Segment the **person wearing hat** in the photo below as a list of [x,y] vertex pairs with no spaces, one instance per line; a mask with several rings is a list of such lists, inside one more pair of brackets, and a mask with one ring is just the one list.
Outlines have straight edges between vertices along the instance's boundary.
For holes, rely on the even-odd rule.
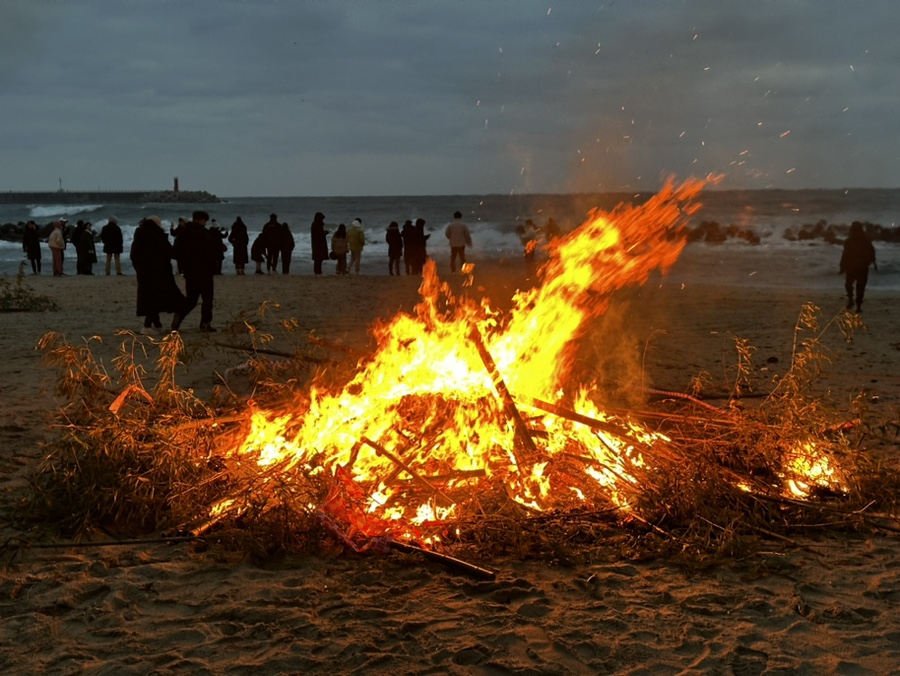
[[115,216],[109,216],[107,224],[102,227],[100,234],[100,238],[103,244],[103,251],[106,255],[105,275],[109,276],[111,272],[111,263],[114,258],[116,273],[118,275],[122,275],[120,260],[120,255],[123,251],[123,238],[121,229]]
[[55,222],[52,230],[48,237],[48,247],[50,248],[52,256],[52,270],[55,277],[64,276],[64,251],[66,247],[66,242],[63,230],[67,221],[66,219],[60,219]]

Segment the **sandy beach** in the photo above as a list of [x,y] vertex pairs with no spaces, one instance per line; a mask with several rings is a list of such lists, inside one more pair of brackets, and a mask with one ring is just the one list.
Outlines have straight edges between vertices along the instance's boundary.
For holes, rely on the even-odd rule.
[[[900,539],[886,533],[803,539],[798,547],[774,540],[752,557],[698,573],[662,560],[634,562],[602,549],[591,564],[504,559],[474,562],[498,571],[495,581],[477,581],[409,555],[359,556],[336,552],[331,556],[289,556],[264,565],[209,556],[188,543],[21,550],[0,579],[0,667],[6,673],[95,674],[245,673],[544,674],[885,674],[900,670]],[[601,361],[619,358],[647,388],[687,391],[698,372],[710,373],[708,394],[727,393],[726,370],[733,361],[733,336],[744,338],[755,348],[755,376],[761,386],[789,365],[798,313],[806,301],[820,306],[824,322],[843,310],[843,288],[837,276],[832,291],[709,286],[682,287],[659,280],[617,293],[608,312],[594,327],[581,367],[589,371]],[[59,331],[72,342],[98,335],[93,350],[111,360],[121,340],[115,332],[141,327],[134,311],[136,280],[133,276],[54,277],[46,274],[25,279],[35,292],[57,301],[58,312],[4,314],[0,368],[0,484],[4,513],[20,501],[52,430],[54,372],[43,365],[35,344],[46,331]],[[210,343],[227,341],[226,325],[267,300],[281,304],[279,316],[297,318],[299,330],[360,351],[373,348],[367,326],[418,303],[417,278],[378,276],[342,277],[299,274],[216,278],[215,337],[198,332],[199,308],[184,321],[183,341],[196,352],[181,381],[202,395],[245,356]],[[835,353],[820,382],[840,418],[852,419],[851,402],[862,392],[874,419],[896,422],[900,405],[900,310],[894,293],[874,290],[867,295],[862,328],[847,345],[836,331],[825,340]],[[528,283],[518,261],[477,269],[473,294],[488,293],[501,308],[514,290]],[[863,450],[892,462],[898,449],[890,439],[874,440]],[[15,541],[20,535],[4,520],[2,539]]]

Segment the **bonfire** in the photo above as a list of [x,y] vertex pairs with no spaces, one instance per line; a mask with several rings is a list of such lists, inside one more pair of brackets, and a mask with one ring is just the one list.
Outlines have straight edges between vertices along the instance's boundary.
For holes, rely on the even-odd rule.
[[[501,313],[472,293],[457,294],[427,265],[414,314],[402,313],[372,328],[376,346],[346,383],[318,376],[303,391],[284,391],[263,401],[232,397],[228,416],[178,389],[173,375],[183,346],[177,334],[161,340],[157,387],[145,390],[140,371],[127,361],[136,339],[132,334],[119,367],[125,386],[110,394],[109,379],[86,351],[50,334],[41,342],[54,364],[65,367],[64,390],[74,401],[67,409],[66,440],[46,459],[34,505],[70,509],[74,493],[91,495],[75,527],[82,534],[105,520],[207,539],[262,523],[283,542],[300,532],[331,538],[356,551],[398,548],[438,551],[476,536],[493,518],[521,524],[600,516],[621,526],[631,524],[666,542],[691,534],[715,550],[739,532],[770,536],[805,513],[821,521],[861,524],[859,466],[848,466],[846,427],[824,425],[818,416],[792,414],[801,400],[795,370],[754,415],[706,404],[686,394],[668,397],[668,410],[631,412],[603,405],[598,387],[577,370],[577,355],[592,322],[607,310],[613,293],[668,271],[683,250],[687,223],[698,208],[703,182],[670,183],[643,204],[590,213],[582,226],[551,242],[535,288],[517,292],[509,311]],[[111,472],[120,486],[104,485],[104,492],[129,490],[129,502],[155,505],[151,512],[129,513],[120,496],[115,506],[98,507],[96,471],[86,484],[71,477],[83,470],[85,452],[121,465]],[[815,338],[794,351],[797,371],[814,362]],[[816,329],[814,307],[801,315],[806,328]],[[164,447],[164,461],[148,455]],[[296,365],[305,362],[299,351],[291,355]],[[266,364],[260,348],[257,365]]]

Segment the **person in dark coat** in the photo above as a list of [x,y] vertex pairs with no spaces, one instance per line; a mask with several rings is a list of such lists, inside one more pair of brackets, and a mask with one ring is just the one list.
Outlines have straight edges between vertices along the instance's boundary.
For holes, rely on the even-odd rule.
[[407,275],[412,275],[413,265],[415,255],[415,245],[417,236],[413,224],[412,220],[406,220],[400,233],[403,244],[405,271]]
[[281,226],[277,218],[277,214],[271,213],[268,222],[264,224],[262,231],[263,239],[266,249],[267,273],[276,273],[278,265],[279,256],[281,249]]
[[75,250],[76,260],[76,274],[80,275],[83,274],[84,259],[81,252],[82,236],[85,226],[84,221],[79,220],[73,229],[68,233],[69,239]]
[[[184,218],[179,217],[177,221],[177,225],[170,225],[170,234],[172,237],[173,245],[177,240],[178,236],[183,232],[187,222]],[[179,275],[183,273],[180,262],[177,262],[177,271]]]
[[286,222],[281,224],[280,238],[279,240],[283,274],[289,274],[292,252],[295,247],[295,241],[289,228],[289,224]]
[[142,220],[134,234],[130,252],[130,258],[137,277],[137,316],[144,316],[142,333],[147,334],[157,333],[161,328],[160,312],[179,314],[184,310],[185,298],[175,280],[172,270],[173,249],[158,217],[151,216]]
[[110,216],[107,224],[102,227],[100,234],[100,238],[103,244],[103,251],[106,255],[105,273],[107,276],[111,274],[111,263],[114,258],[116,274],[122,276],[120,256],[124,249],[122,232],[115,216]]
[[868,278],[869,266],[873,265],[877,269],[875,249],[870,239],[864,231],[862,223],[855,221],[851,225],[849,234],[843,245],[839,274],[845,274],[845,289],[848,297],[847,310],[851,309],[854,304],[854,285],[856,294],[855,301],[856,311],[860,313]]
[[249,260],[248,255],[248,250],[249,238],[247,228],[239,215],[232,225],[228,240],[232,244],[233,258],[233,263],[235,267],[235,271],[237,275],[245,275],[244,269]]
[[266,260],[266,253],[265,238],[261,232],[255,239],[251,247],[250,257],[256,264],[255,274],[266,274],[262,269],[262,265]]
[[40,274],[41,270],[41,243],[39,230],[37,225],[33,220],[28,220],[23,236],[23,250],[32,267],[33,274]]
[[327,236],[328,232],[325,228],[324,219],[324,215],[320,212],[316,212],[315,216],[310,228],[310,233],[312,256],[314,264],[314,273],[317,277],[322,275],[322,265],[323,261],[329,259],[329,250]]
[[193,310],[201,299],[200,331],[206,333],[217,331],[211,326],[214,296],[214,277],[217,263],[213,243],[220,243],[220,239],[212,237],[206,227],[209,217],[207,212],[200,210],[193,212],[192,220],[187,223],[183,232],[175,240],[174,247],[176,258],[181,263],[186,289],[186,299],[183,312],[176,314],[173,319],[172,330],[178,330],[185,316]]
[[425,221],[423,218],[417,218],[415,225],[413,268],[413,274],[421,275],[425,264],[428,258],[427,251],[427,241],[431,235],[424,232]]
[[403,254],[403,239],[397,222],[392,221],[387,228],[385,239],[388,245],[389,269],[389,275],[394,276],[396,267],[396,275],[400,276],[400,261]]
[[222,230],[214,218],[208,230],[210,235],[212,250],[215,263],[214,275],[221,275],[227,247],[225,243],[229,233]]
[[80,245],[78,248],[78,265],[80,269],[80,274],[89,275],[93,275],[92,266],[97,262],[97,258],[92,224],[86,221],[80,236]]

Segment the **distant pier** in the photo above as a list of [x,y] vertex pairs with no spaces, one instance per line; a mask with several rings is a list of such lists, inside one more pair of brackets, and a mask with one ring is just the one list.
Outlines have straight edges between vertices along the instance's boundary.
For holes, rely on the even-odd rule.
[[214,195],[205,191],[73,191],[30,191],[24,192],[0,191],[0,204],[45,205],[57,205],[109,204],[116,203],[128,204],[145,203],[217,203],[221,201]]

